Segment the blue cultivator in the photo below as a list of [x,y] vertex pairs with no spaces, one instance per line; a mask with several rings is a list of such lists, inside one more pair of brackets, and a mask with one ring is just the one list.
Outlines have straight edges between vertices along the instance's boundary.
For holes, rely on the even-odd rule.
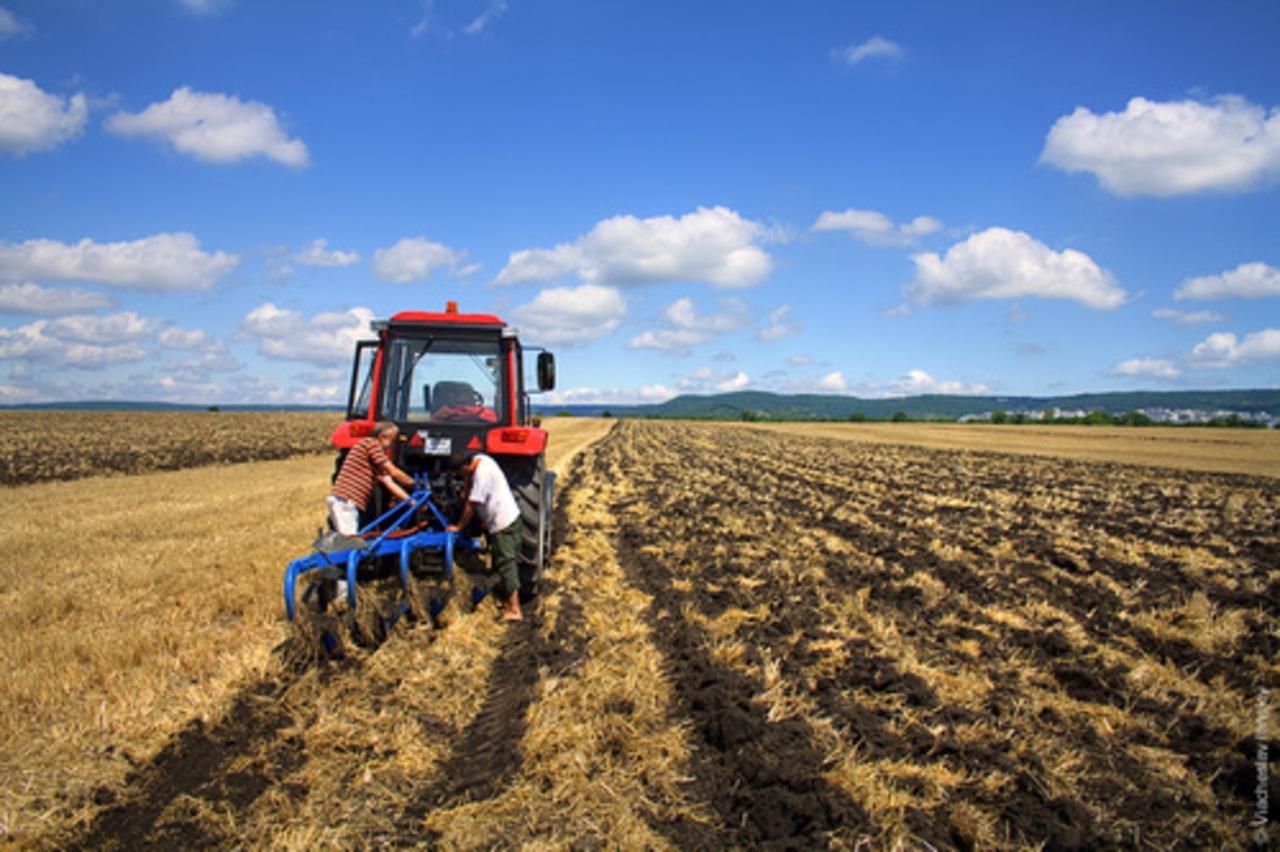
[[[306,577],[301,603],[323,615],[332,607],[339,580],[345,580],[348,621],[358,639],[381,640],[401,617],[411,613],[438,616],[447,604],[447,594],[424,601],[417,600],[414,579],[415,563],[422,564],[421,554],[438,554],[440,563],[438,568],[432,563],[433,574],[451,587],[455,554],[460,548],[465,551],[479,550],[479,542],[462,534],[447,531],[448,521],[431,499],[430,485],[424,477],[415,477],[415,488],[409,497],[360,530],[357,536],[324,535],[317,541],[316,552],[290,562],[284,574],[283,587],[286,615],[291,622],[299,616],[297,587],[299,579]],[[389,611],[376,614],[375,637],[359,636],[360,626],[356,621],[359,579],[393,572],[392,565],[397,567],[402,596]],[[340,642],[331,629],[321,629],[320,639],[328,653],[337,653]],[[414,613],[418,604],[425,604],[426,613]]]

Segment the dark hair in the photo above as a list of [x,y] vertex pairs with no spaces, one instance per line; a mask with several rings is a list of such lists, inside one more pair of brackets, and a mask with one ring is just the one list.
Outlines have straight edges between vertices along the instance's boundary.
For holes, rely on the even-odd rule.
[[479,451],[473,450],[464,450],[454,459],[454,470],[460,470],[465,467],[469,466],[473,459],[480,455]]

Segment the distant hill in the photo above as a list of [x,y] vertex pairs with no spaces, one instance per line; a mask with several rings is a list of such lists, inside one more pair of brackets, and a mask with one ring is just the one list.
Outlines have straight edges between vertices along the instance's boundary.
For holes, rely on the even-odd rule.
[[1103,411],[1112,414],[1155,408],[1217,412],[1261,413],[1280,418],[1280,390],[1226,390],[1222,391],[1143,391],[1097,393],[1047,397],[1025,396],[967,396],[934,394],[882,399],[866,399],[849,396],[808,394],[787,395],[758,391],[747,391],[710,395],[682,395],[656,405],[537,405],[537,410],[546,415],[564,411],[580,416],[599,416],[606,412],[619,416],[707,419],[737,419],[745,412],[775,419],[845,419],[851,414],[860,414],[870,419],[889,419],[898,411],[914,419],[951,419],[993,411],[1041,411],[1049,407],[1064,411]]

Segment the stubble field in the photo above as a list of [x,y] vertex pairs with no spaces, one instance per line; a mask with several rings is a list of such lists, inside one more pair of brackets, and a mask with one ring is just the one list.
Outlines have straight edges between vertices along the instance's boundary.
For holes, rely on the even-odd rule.
[[[1257,726],[1260,689],[1279,687],[1280,482],[1273,478],[877,443],[811,434],[705,424],[553,422],[564,479],[555,565],[527,622],[507,627],[485,606],[441,630],[404,629],[375,652],[323,667],[291,668],[280,653],[279,573],[317,524],[330,461],[325,457],[82,483],[143,502],[156,491],[197,541],[93,508],[54,530],[4,520],[0,543],[19,552],[0,599],[6,621],[45,629],[0,639],[4,663],[23,692],[0,700],[4,830],[28,843],[90,847],[434,845],[449,848],[567,844],[663,847],[951,847],[1248,846],[1256,799],[1256,742],[1276,735]],[[90,565],[72,572],[71,532],[115,528],[132,541],[97,570],[117,579],[107,595]],[[46,513],[68,484],[10,490]]]

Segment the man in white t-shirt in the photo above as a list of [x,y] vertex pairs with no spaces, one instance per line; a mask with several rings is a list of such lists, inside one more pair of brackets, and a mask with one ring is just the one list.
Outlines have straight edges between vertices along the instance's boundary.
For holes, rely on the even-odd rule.
[[458,469],[464,478],[466,486],[465,505],[462,515],[457,523],[448,527],[449,531],[456,532],[465,529],[474,516],[478,516],[485,530],[491,561],[491,568],[501,579],[505,600],[503,619],[509,621],[521,621],[522,617],[519,600],[519,572],[518,561],[523,529],[520,511],[502,469],[491,457],[478,453],[464,457]]

